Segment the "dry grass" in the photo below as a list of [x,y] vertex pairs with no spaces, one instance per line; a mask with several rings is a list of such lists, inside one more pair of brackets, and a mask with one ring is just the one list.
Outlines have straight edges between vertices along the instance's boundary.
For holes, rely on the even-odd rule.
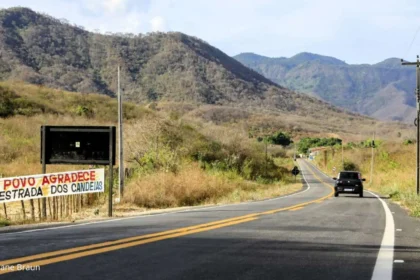
[[[137,105],[125,104],[128,114],[126,118],[124,135],[125,139],[126,167],[134,167],[136,171],[127,191],[128,202],[117,206],[116,212],[125,215],[147,209],[155,208],[230,202],[267,198],[289,192],[301,186],[291,186],[288,176],[283,176],[280,184],[261,184],[244,180],[235,172],[210,170],[204,171],[198,166],[196,155],[206,153],[219,162],[225,163],[240,156],[258,163],[263,160],[263,145],[248,137],[247,126],[217,125],[184,119],[164,112],[153,112]],[[26,105],[36,104],[43,108],[50,108],[44,113],[31,113],[27,115],[16,115],[8,118],[0,119],[0,174],[5,177],[20,176],[41,173],[41,165],[39,161],[40,125],[116,125],[115,101],[108,97],[93,94],[85,95],[18,83],[0,83],[0,87],[7,87],[15,91],[22,99],[27,101]],[[91,205],[77,213],[73,213],[62,219],[69,220],[107,216],[106,193],[99,198],[95,205]],[[24,220],[20,201],[7,204],[7,215],[15,223],[30,222]],[[48,165],[47,172],[56,172],[81,169],[87,166]],[[79,103],[90,108],[94,114],[89,116],[78,115],[75,110]],[[25,217],[30,218],[30,202],[25,200]],[[279,148],[270,148],[269,152],[284,155],[285,151]],[[37,201],[35,201],[35,213],[38,217]],[[4,216],[2,206],[0,207],[0,216]]]
[[303,115],[293,112],[283,112],[276,110],[271,110],[260,107],[235,107],[208,105],[196,106],[187,106],[187,104],[181,104],[184,106],[176,106],[170,107],[165,104],[158,104],[157,108],[162,112],[175,112],[183,119],[200,124],[214,124],[227,126],[233,129],[241,128],[246,131],[257,130],[263,134],[267,133],[269,134],[280,130],[291,134],[296,141],[303,137],[337,137],[342,139],[346,142],[357,142],[367,138],[375,131],[377,136],[392,141],[397,141],[401,138],[407,138],[411,139],[415,136],[413,126],[406,124],[394,122],[383,122],[366,117],[356,116],[350,116],[343,112],[335,114],[328,112],[313,110],[306,108]]
[[148,175],[135,181],[128,185],[125,197],[125,201],[149,208],[162,208],[192,205],[196,205],[221,196],[226,193],[232,191],[235,186],[228,183],[227,179],[214,177],[206,174],[197,167],[189,167],[184,169],[177,174],[162,171],[157,173]]
[[[22,176],[41,173],[40,154],[40,126],[45,125],[115,125],[117,118],[117,108],[115,100],[107,96],[96,94],[83,94],[51,89],[43,87],[25,84],[20,82],[0,82],[0,88],[14,91],[26,109],[22,111],[19,107],[15,116],[0,119],[0,174],[4,177]],[[137,105],[126,103],[125,108],[126,123],[129,131],[132,119],[153,118],[154,114],[149,110]],[[26,223],[31,221],[25,220],[20,201],[6,204],[7,216],[14,223]],[[47,173],[64,171],[84,169],[88,166],[54,165],[47,165]],[[77,110],[78,106],[84,106],[93,113],[88,116],[78,114]],[[30,201],[24,201],[26,219],[30,218]],[[5,216],[3,205],[0,205],[0,216]],[[37,201],[35,201],[36,216],[38,216]],[[44,113],[39,112],[38,108],[44,108]],[[70,216],[65,219],[71,219],[74,217]],[[77,214],[81,215],[83,211]]]
[[143,177],[131,182],[127,187],[124,200],[125,202],[148,208],[158,208],[177,207],[207,204],[239,202],[243,201],[264,199],[296,191],[302,187],[301,184],[287,184],[282,182],[274,184],[259,184],[255,182],[246,181],[233,174],[230,177],[223,174],[210,174],[204,171],[196,165],[189,165],[184,168],[177,174],[165,172],[160,172]]
[[[137,105],[126,103],[125,108],[125,136],[126,166],[136,167],[136,174],[128,183],[125,195],[125,203],[117,205],[117,212],[123,215],[148,209],[189,206],[195,205],[247,201],[272,197],[295,191],[301,188],[300,184],[293,184],[293,177],[288,174],[294,163],[289,159],[276,159],[272,167],[276,172],[281,169],[275,178],[281,178],[280,182],[273,184],[261,184],[262,165],[265,160],[263,144],[249,138],[249,132],[256,129],[264,133],[281,130],[291,132],[296,139],[309,135],[322,136],[337,135],[345,139],[358,139],[354,132],[364,131],[374,124],[379,132],[396,134],[396,131],[402,131],[402,137],[408,137],[404,127],[396,124],[384,125],[370,120],[362,119],[359,130],[352,127],[353,122],[348,119],[338,120],[334,117],[329,119],[315,118],[311,115],[303,116],[260,110],[256,112],[249,108],[242,109],[207,105],[203,106],[184,104],[164,104],[154,112]],[[100,95],[85,95],[18,83],[0,83],[0,86],[8,87],[16,91],[23,99],[48,109],[45,114],[19,115],[0,120],[0,173],[8,177],[40,173],[39,152],[40,135],[39,130],[41,125],[116,125],[116,100]],[[71,215],[66,219],[80,219],[84,217],[106,216],[106,198],[104,194],[96,205]],[[254,182],[247,181],[243,171],[233,171],[235,164],[247,160],[253,163]],[[386,173],[376,184],[387,186],[389,192],[395,191],[392,176],[403,176],[398,171]],[[50,165],[46,172],[55,172],[87,168],[85,166]],[[20,202],[8,204],[8,216],[15,215],[17,221],[22,216]],[[269,147],[269,154],[290,157],[292,151],[277,147]],[[92,115],[78,115],[76,108],[80,105],[90,108]],[[399,196],[404,197],[407,205],[411,203],[411,193],[403,191],[401,185]],[[198,159],[203,161],[207,170],[201,169],[197,163]],[[25,202],[26,216],[30,215],[29,202]],[[215,162],[219,164],[219,169],[207,168]],[[398,182],[409,182],[410,173],[406,178],[400,178]],[[349,158],[358,154],[347,150]],[[391,154],[397,156],[400,150],[396,148]],[[400,170],[410,169],[405,165]],[[360,158],[364,158],[364,152],[361,152]],[[211,158],[204,162],[204,157]],[[363,160],[360,164],[365,169]],[[405,161],[401,157],[397,161]],[[355,121],[361,120],[355,117]]]

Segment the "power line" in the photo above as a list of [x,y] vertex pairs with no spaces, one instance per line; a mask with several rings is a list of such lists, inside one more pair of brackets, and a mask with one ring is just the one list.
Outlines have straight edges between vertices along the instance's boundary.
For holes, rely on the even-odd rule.
[[[413,45],[416,39],[417,35],[420,30],[420,24],[417,29],[409,46],[407,49],[407,50],[404,56],[402,57],[405,58],[407,56]],[[391,71],[397,68],[398,64],[394,64],[392,67],[388,68],[388,69],[383,75],[384,77]]]
[[403,58],[407,58],[406,57],[411,49],[412,46],[416,38],[418,33],[420,30],[420,25],[419,25],[410,44],[404,56],[403,57]]

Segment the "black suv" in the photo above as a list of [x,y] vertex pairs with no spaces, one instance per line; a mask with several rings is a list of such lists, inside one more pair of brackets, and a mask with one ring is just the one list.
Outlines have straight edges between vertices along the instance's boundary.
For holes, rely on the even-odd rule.
[[335,191],[334,196],[337,197],[339,196],[339,193],[359,194],[359,197],[363,197],[363,185],[362,181],[366,181],[362,177],[360,172],[354,171],[341,171],[338,176],[338,178],[332,178],[336,181],[335,184],[334,189]]

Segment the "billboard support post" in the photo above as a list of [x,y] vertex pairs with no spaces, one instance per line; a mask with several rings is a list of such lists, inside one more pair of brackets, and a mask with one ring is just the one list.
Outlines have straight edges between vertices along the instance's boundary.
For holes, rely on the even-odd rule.
[[109,202],[108,209],[108,216],[111,217],[112,217],[112,205],[113,201],[112,199],[113,179],[113,160],[112,162],[113,154],[113,144],[114,144],[112,140],[113,140],[112,127],[110,127],[109,134],[109,197],[108,204]]
[[[42,170],[42,174],[46,174],[46,133],[46,129],[43,125],[41,128],[42,137],[41,138],[41,152]],[[45,219],[47,218],[47,211],[46,198],[42,198],[42,218]]]
[[124,187],[124,172],[123,151],[123,112],[122,95],[120,87],[120,66],[118,66],[118,114],[119,132],[118,137],[119,149],[118,153],[119,161],[119,172],[118,176],[119,186],[119,196],[118,198],[120,203],[123,195]]

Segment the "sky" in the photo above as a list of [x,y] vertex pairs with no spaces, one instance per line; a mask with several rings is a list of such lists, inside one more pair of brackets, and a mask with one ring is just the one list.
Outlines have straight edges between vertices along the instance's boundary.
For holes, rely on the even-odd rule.
[[146,33],[156,31],[178,31],[201,38],[231,56],[244,52],[251,52],[271,57],[290,57],[301,52],[310,52],[335,57],[352,64],[375,63],[391,57],[403,58],[407,60],[415,60],[415,56],[420,52],[420,0],[351,0],[346,1],[334,0],[213,0],[209,1],[197,0],[33,0],[0,0],[0,9],[17,6],[28,7],[38,12],[46,13],[54,17],[67,20],[71,23],[83,26],[88,30],[100,32]]

